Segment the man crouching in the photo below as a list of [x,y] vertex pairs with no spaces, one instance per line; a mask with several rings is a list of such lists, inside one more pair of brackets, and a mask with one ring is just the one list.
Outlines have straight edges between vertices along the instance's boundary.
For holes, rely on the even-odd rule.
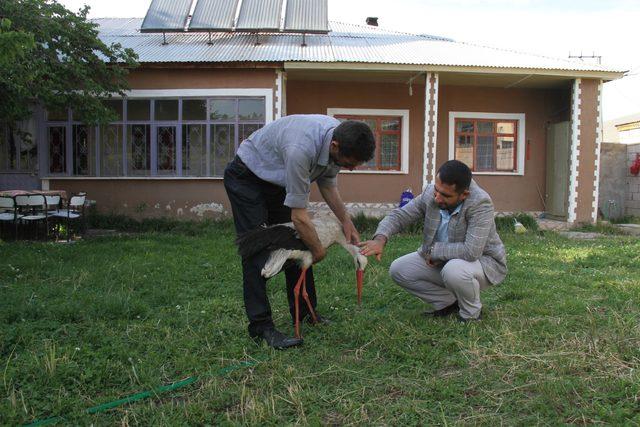
[[422,194],[401,208],[396,209],[381,221],[372,240],[361,243],[361,253],[366,256],[375,255],[380,260],[385,245],[390,237],[418,220],[424,220],[423,244],[417,251],[398,258],[390,265],[390,275],[395,282],[412,294],[433,306],[433,311],[424,314],[431,317],[441,317],[456,313],[460,321],[480,320],[482,305],[480,299],[480,291],[503,280],[507,273],[505,248],[495,229],[493,204],[489,195],[472,180],[471,170],[462,162],[452,159],[439,168],[434,184],[428,185]]

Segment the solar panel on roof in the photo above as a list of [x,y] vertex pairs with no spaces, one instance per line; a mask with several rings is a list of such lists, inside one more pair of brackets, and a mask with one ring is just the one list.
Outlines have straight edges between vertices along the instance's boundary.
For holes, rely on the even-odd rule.
[[239,0],[199,0],[196,6],[191,20],[189,26],[189,30],[231,31],[233,25]]
[[141,27],[141,32],[176,31],[183,31],[186,24],[193,0],[153,0],[148,10]]
[[236,26],[236,31],[279,31],[280,25],[282,6],[282,0],[243,0],[240,8],[240,12]]
[[328,24],[328,7],[327,0],[288,0],[286,8],[284,31],[299,32],[326,33],[329,31]]

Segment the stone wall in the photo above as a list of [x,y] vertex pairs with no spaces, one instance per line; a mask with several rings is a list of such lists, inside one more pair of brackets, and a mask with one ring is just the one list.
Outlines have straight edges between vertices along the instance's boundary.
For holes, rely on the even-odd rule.
[[635,160],[637,155],[640,154],[640,144],[632,144],[627,146],[627,153],[625,169],[626,179],[626,215],[630,215],[640,217],[640,174],[636,176],[632,175],[629,169]]
[[598,204],[599,210],[599,217],[606,219],[612,218],[616,219],[626,215],[640,217],[640,174],[636,176],[632,175],[629,169],[640,150],[640,144],[633,144],[603,143],[601,149],[600,183]]
[[599,197],[598,203],[599,213],[599,217],[605,219],[614,218],[618,218],[625,215],[626,202],[627,198],[627,185],[628,167],[626,167],[627,155],[627,146],[616,143],[603,143],[601,147]]

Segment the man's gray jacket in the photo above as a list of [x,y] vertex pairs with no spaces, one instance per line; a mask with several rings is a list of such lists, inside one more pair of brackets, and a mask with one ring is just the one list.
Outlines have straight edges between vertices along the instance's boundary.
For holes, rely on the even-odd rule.
[[423,244],[418,251],[422,256],[431,246],[431,258],[435,260],[446,261],[453,259],[460,259],[471,262],[479,260],[487,279],[493,284],[499,284],[505,277],[507,272],[505,248],[496,231],[494,217],[494,209],[490,196],[472,180],[469,190],[470,194],[463,203],[459,213],[451,217],[448,227],[448,242],[435,242],[434,240],[441,218],[440,209],[434,198],[434,184],[427,186],[423,193],[401,208],[396,209],[383,219],[380,223],[375,234],[380,234],[387,238],[420,219],[424,220]]

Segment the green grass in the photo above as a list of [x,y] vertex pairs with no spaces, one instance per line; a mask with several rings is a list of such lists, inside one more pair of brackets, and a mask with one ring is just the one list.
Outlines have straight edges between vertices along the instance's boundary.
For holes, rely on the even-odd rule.
[[[303,327],[305,346],[283,353],[255,345],[248,339],[241,292],[239,263],[232,243],[233,231],[227,224],[195,234],[142,234],[134,236],[98,238],[69,245],[48,243],[0,243],[0,425],[14,425],[60,415],[71,425],[331,424],[512,425],[584,423],[640,424],[640,326],[640,245],[637,239],[614,235],[593,241],[571,241],[550,233],[504,234],[511,271],[505,283],[483,292],[484,321],[473,324],[421,318],[424,305],[394,285],[386,273],[392,259],[417,248],[420,239],[413,234],[393,238],[382,263],[372,262],[366,274],[363,306],[355,307],[355,280],[349,257],[339,248],[332,249],[327,259],[316,268],[320,311],[335,321],[330,327]],[[85,409],[196,375],[200,381],[186,387],[97,414],[85,414]],[[292,333],[282,276],[268,282],[277,327]],[[248,360],[257,364],[221,375],[219,370]]]

